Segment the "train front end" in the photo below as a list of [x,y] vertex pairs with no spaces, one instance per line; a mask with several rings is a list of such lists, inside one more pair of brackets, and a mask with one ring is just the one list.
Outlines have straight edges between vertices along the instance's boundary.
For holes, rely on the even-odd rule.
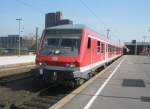
[[41,38],[40,45],[39,49],[36,56],[36,63],[38,67],[38,73],[42,80],[46,81],[50,83],[59,82],[59,83],[64,82],[70,81],[73,82],[79,75],[80,57],[80,46],[82,33],[82,29],[72,28],[63,28],[63,26],[59,26],[61,27],[57,27],[49,28],[45,29]]

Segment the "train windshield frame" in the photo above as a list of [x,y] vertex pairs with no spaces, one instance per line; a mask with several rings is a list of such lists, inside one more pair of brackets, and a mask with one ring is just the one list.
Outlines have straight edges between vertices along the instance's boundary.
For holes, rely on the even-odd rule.
[[71,56],[78,56],[80,52],[80,48],[81,34],[81,30],[68,30],[64,29],[66,30],[47,30],[45,34],[44,41],[40,50],[40,54],[43,55],[47,55],[52,56],[56,55]]

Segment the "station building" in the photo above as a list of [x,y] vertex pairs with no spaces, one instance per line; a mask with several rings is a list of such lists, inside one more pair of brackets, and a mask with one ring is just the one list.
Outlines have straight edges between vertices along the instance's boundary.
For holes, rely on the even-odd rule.
[[125,48],[127,49],[124,50],[124,54],[131,55],[145,55],[150,56],[150,42],[136,42],[136,40],[132,40],[131,42],[125,42]]
[[[3,49],[14,49],[18,48],[19,42],[19,35],[9,35],[7,36],[1,36],[0,39],[0,48]],[[20,37],[20,43],[22,46],[22,37]]]

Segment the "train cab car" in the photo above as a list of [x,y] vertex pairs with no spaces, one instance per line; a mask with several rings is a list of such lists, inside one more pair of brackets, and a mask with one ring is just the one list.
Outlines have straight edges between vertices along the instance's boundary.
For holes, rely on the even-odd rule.
[[36,58],[36,63],[38,67],[39,71],[39,75],[45,80],[51,82],[59,82],[70,81],[68,82],[79,84],[81,79],[87,80],[93,74],[96,69],[104,65],[110,61],[122,55],[120,50],[121,50],[121,46],[113,44],[108,40],[98,34],[87,27],[83,25],[73,24],[75,25],[70,24],[72,25],[64,25],[48,28],[46,28],[43,32],[40,43],[37,53]]

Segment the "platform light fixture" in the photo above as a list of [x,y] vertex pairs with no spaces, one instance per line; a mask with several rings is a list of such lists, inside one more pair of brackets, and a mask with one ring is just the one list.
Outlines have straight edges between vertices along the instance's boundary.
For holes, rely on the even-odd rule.
[[20,50],[21,46],[20,41],[20,35],[21,31],[20,30],[20,26],[22,19],[23,18],[20,18],[16,19],[18,22],[18,29],[19,39],[19,43],[18,48],[19,46],[18,51],[18,56],[20,56]]

